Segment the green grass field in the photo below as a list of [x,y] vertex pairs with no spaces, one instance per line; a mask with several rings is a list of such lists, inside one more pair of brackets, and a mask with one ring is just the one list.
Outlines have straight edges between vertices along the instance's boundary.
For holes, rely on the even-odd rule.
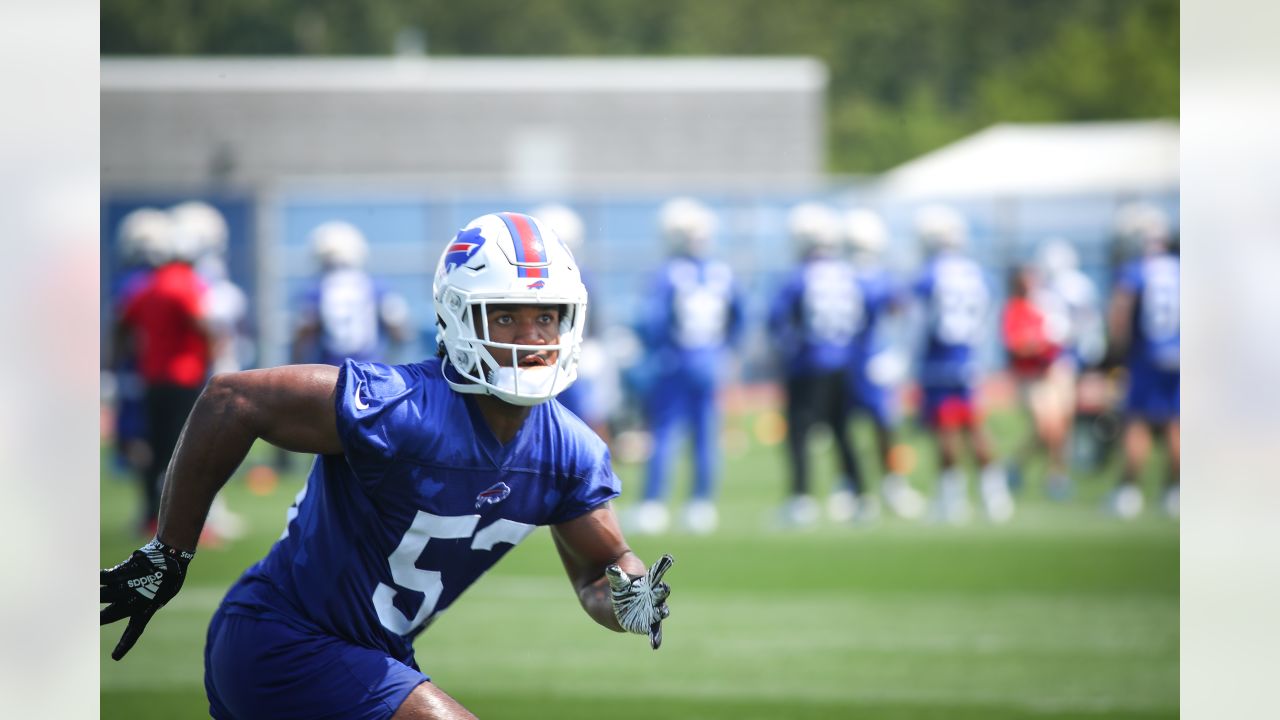
[[[1178,717],[1178,527],[1153,511],[1124,525],[1098,511],[1109,482],[1102,476],[1080,478],[1075,498],[1063,504],[1045,501],[1034,476],[1021,495],[1018,516],[1007,526],[938,527],[888,518],[870,527],[822,526],[812,531],[785,533],[769,527],[785,481],[782,450],[752,442],[739,456],[726,458],[722,489],[722,531],[708,538],[679,535],[632,538],[632,545],[646,561],[668,551],[678,560],[667,579],[674,588],[663,648],[653,653],[643,637],[615,635],[596,626],[580,610],[545,529],[537,531],[451,608],[417,643],[418,661],[434,681],[482,717],[535,718],[948,718],[1169,718]],[[219,549],[202,549],[181,594],[154,619],[135,649],[119,664],[108,657],[124,623],[101,632],[101,718],[207,718],[202,682],[202,649],[207,622],[228,584],[267,550],[282,529],[285,510],[302,482],[302,461],[297,469],[266,497],[253,496],[240,476],[226,490],[230,506],[250,520],[250,536]],[[140,542],[130,527],[136,492],[103,462],[101,561],[108,566],[125,557]],[[1007,414],[991,418],[996,438],[1006,451],[1023,436],[1021,421]],[[626,505],[640,490],[639,467],[619,466]],[[829,487],[832,464],[824,452],[814,481],[823,493]],[[924,460],[913,474],[916,486],[930,491],[933,466]],[[923,460],[930,456],[920,436],[908,435]],[[1146,477],[1149,500],[1154,497],[1157,466]],[[676,473],[678,492],[687,486],[683,472]]]

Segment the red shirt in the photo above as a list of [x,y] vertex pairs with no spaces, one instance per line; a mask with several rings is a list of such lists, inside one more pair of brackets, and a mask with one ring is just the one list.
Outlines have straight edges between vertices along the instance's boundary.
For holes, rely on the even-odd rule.
[[1011,366],[1015,374],[1021,377],[1036,377],[1044,373],[1061,352],[1061,348],[1049,339],[1046,332],[1044,315],[1036,305],[1026,298],[1011,298],[1006,305],[1003,318],[1003,339],[1011,361]]
[[210,351],[208,340],[200,325],[205,286],[189,264],[172,263],[158,269],[147,284],[125,305],[122,320],[132,329],[138,354],[139,371],[146,382],[152,385],[166,384],[187,387],[198,387],[203,384],[208,371]]

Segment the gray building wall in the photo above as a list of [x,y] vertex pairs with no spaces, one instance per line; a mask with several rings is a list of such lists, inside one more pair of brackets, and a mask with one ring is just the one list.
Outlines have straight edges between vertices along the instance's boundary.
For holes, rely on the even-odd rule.
[[824,176],[826,67],[808,58],[675,59],[435,59],[431,58],[323,59],[244,59],[103,59],[101,77],[102,181],[104,192],[230,186],[255,188],[288,176],[407,176],[460,191],[570,192],[583,190],[685,187],[814,186]]

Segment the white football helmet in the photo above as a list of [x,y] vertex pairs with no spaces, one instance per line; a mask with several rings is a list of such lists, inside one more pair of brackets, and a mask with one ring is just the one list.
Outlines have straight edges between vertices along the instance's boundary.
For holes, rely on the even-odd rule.
[[791,209],[788,215],[787,222],[789,236],[802,256],[816,255],[829,257],[838,254],[840,233],[839,217],[830,207],[816,202],[804,202]]
[[659,222],[661,230],[671,252],[698,257],[704,257],[710,253],[717,223],[715,214],[704,204],[690,197],[676,197],[664,203],[659,212]]
[[178,239],[177,244],[183,258],[193,259],[206,255],[225,255],[228,242],[228,228],[225,220],[221,213],[211,205],[201,201],[193,200],[178,204],[170,209]]
[[[548,401],[575,382],[586,319],[587,293],[572,253],[547,223],[529,215],[503,212],[480,216],[466,225],[447,245],[438,262],[433,285],[438,344],[446,359],[445,377],[453,389],[462,393],[489,394],[513,405],[530,406]],[[536,345],[490,342],[487,314],[490,305],[553,305],[561,308],[559,341],[554,345]],[[520,355],[554,349],[558,355],[554,365],[519,368]],[[504,368],[494,353],[510,354],[511,362]]]
[[124,262],[131,264],[145,264],[156,268],[170,259],[174,223],[169,213],[155,208],[143,207],[128,213],[120,222],[117,232],[117,245]]
[[1067,272],[1077,270],[1079,266],[1079,258],[1074,246],[1066,239],[1059,237],[1052,237],[1045,241],[1038,253],[1038,263],[1045,276],[1051,278]]
[[888,242],[888,229],[880,215],[872,210],[859,208],[847,211],[844,216],[844,235],[847,243],[855,254],[877,257],[884,252]]
[[1149,202],[1131,202],[1120,207],[1115,217],[1115,233],[1127,252],[1136,254],[1154,251],[1164,247],[1170,242],[1172,230],[1169,218],[1161,208]]
[[913,225],[917,236],[928,251],[951,250],[960,250],[966,246],[968,238],[967,223],[962,215],[952,207],[940,204],[931,204],[920,208],[915,212]]
[[349,222],[338,220],[333,220],[320,224],[309,233],[309,240],[313,255],[322,267],[327,270],[346,268],[362,268],[368,255],[368,247],[364,236],[359,229]]
[[550,227],[569,249],[573,253],[578,253],[582,246],[585,234],[585,225],[580,215],[565,205],[553,203],[540,206],[528,213],[537,218],[545,225]]

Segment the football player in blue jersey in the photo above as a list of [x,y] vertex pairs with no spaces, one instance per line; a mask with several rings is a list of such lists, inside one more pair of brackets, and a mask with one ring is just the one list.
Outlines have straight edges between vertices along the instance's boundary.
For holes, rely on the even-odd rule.
[[670,200],[660,209],[659,222],[671,252],[648,295],[641,328],[655,374],[646,407],[653,439],[653,451],[649,460],[643,500],[627,514],[628,527],[638,533],[652,534],[665,531],[670,523],[667,508],[669,466],[680,426],[687,423],[693,432],[694,488],[681,516],[684,529],[697,534],[708,534],[718,527],[718,514],[714,502],[720,427],[717,396],[730,347],[737,342],[742,326],[741,300],[729,265],[709,258],[716,221],[710,209],[694,199],[681,197]]
[[346,221],[334,220],[323,223],[312,230],[309,236],[313,254],[322,270],[318,282],[303,296],[292,352],[293,362],[314,362],[337,365],[348,359],[367,361],[380,357],[388,339],[395,344],[408,339],[408,305],[403,297],[379,287],[364,269],[369,245],[358,228]]
[[[584,334],[577,381],[557,397],[558,401],[583,420],[607,443],[612,441],[607,419],[610,412],[610,390],[617,386],[616,370],[601,340],[602,316],[600,304],[596,295]],[[556,203],[538,206],[529,213],[550,227],[578,259],[581,267],[583,242],[586,228],[581,216],[568,206]],[[582,269],[582,280],[589,293],[593,292],[592,278],[587,270]]]
[[1180,514],[1180,437],[1180,259],[1171,250],[1171,228],[1165,213],[1154,205],[1139,203],[1122,207],[1117,222],[1119,241],[1140,257],[1122,267],[1114,289],[1109,310],[1110,341],[1116,354],[1124,354],[1128,377],[1128,392],[1125,400],[1124,465],[1119,485],[1109,498],[1109,510],[1120,518],[1131,519],[1141,512],[1144,499],[1136,480],[1150,454],[1153,431],[1164,436],[1170,460],[1162,504],[1166,513],[1176,519]]
[[816,202],[804,202],[791,209],[787,222],[789,238],[797,247],[801,263],[780,287],[769,313],[769,326],[778,334],[772,339],[779,348],[785,376],[788,459],[790,470],[790,495],[779,516],[784,527],[802,527],[816,522],[819,510],[809,488],[808,442],[810,430],[821,422],[832,433],[841,475],[827,501],[829,515],[837,522],[873,519],[877,508],[873,498],[867,498],[848,432],[846,406],[848,369],[855,339],[863,323],[863,300],[853,266],[840,256],[840,218],[831,208]]
[[[386,291],[364,269],[368,253],[368,243],[360,230],[347,221],[331,220],[316,226],[308,235],[312,253],[321,275],[298,299],[298,314],[290,351],[290,362],[339,365],[347,358],[366,361],[382,358],[387,350],[409,340],[408,304],[400,294]],[[276,450],[275,468],[283,472],[292,466],[292,456],[284,450]]]
[[977,346],[982,340],[990,311],[990,292],[981,267],[962,251],[967,243],[967,226],[963,217],[950,206],[928,205],[919,209],[914,217],[915,231],[930,256],[914,286],[915,292],[925,302],[927,333],[919,378],[923,394],[922,421],[937,438],[941,470],[936,496],[935,517],[942,522],[959,523],[968,520],[968,487],[958,459],[966,443],[981,467],[980,496],[986,517],[993,522],[1005,522],[1012,518],[1014,507],[1003,466],[997,462],[974,400],[977,378]]
[[661,579],[672,562],[666,555],[649,569],[628,547],[609,503],[620,491],[605,445],[580,421],[550,399],[574,381],[587,301],[572,255],[549,229],[527,215],[500,213],[477,217],[451,240],[437,265],[433,290],[438,321],[439,358],[398,366],[347,360],[341,366],[295,365],[219,375],[212,379],[189,417],[168,473],[157,536],[123,562],[101,573],[102,624],[130,618],[112,657],[118,660],[134,645],[152,615],[178,592],[186,575],[209,503],[257,439],[317,456],[304,489],[288,512],[284,536],[232,586],[210,623],[205,651],[205,685],[214,718],[468,718],[472,715],[424,675],[415,659],[412,641],[471,584],[539,525],[550,525],[556,548],[587,614],[606,628],[648,635],[652,647],[659,647],[669,588]]
[[863,302],[862,327],[855,338],[850,366],[849,400],[852,412],[868,414],[873,424],[883,476],[880,485],[885,504],[893,514],[910,519],[918,518],[925,510],[924,497],[911,486],[899,467],[900,461],[895,453],[895,427],[898,421],[897,387],[907,374],[908,361],[903,352],[888,340],[886,329],[888,316],[899,311],[909,298],[904,287],[884,265],[882,258],[889,239],[888,229],[880,216],[870,209],[852,209],[843,218],[843,231],[858,278]]

